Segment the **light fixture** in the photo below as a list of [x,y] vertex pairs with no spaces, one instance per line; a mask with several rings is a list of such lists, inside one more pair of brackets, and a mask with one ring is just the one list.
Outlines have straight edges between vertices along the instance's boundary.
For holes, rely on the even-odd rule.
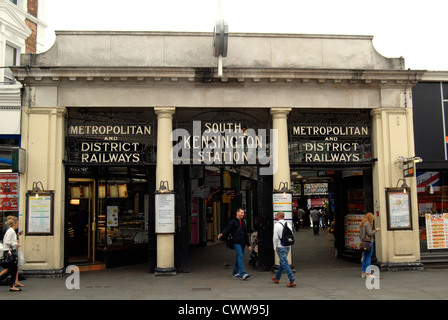
[[168,181],[160,181],[159,190],[156,192],[161,193],[165,193],[170,192],[169,187]]
[[[43,191],[45,190],[43,186],[42,182],[38,181],[37,182],[33,182],[32,192],[35,192],[35,196],[37,199],[39,191]],[[41,188],[39,188],[39,186],[40,184]]]
[[434,193],[434,189],[432,183],[432,174],[430,174],[429,187],[429,192],[432,196]]
[[403,188],[403,192],[406,193],[407,193],[407,189],[410,187],[406,184],[406,180],[403,178],[404,179],[399,179],[397,182],[396,188],[398,188],[398,185],[401,180],[403,181],[401,187],[399,188]]
[[286,182],[280,182],[279,185],[279,189],[277,189],[281,192],[283,192],[283,198],[286,198],[286,192],[289,192],[288,185],[288,183]]
[[80,203],[80,199],[70,199],[70,204],[73,205],[79,205]]

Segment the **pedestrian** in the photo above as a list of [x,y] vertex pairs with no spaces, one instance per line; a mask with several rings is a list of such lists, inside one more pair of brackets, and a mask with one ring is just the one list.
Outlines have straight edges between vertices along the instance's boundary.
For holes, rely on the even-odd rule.
[[295,231],[298,231],[299,227],[299,211],[296,209],[294,210],[293,221],[295,229]]
[[303,208],[300,207],[299,210],[298,214],[299,218],[299,228],[302,227],[303,229],[303,221],[305,214],[305,210],[304,212]]
[[280,240],[282,236],[283,232],[283,228],[288,228],[290,229],[287,223],[284,219],[284,212],[280,210],[277,214],[277,221],[274,226],[273,239],[273,246],[275,251],[276,251],[279,258],[279,267],[275,275],[271,278],[275,283],[279,283],[283,271],[285,271],[289,279],[289,283],[286,287],[292,287],[296,286],[296,282],[289,264],[287,257],[290,250],[290,246],[283,246]]
[[247,244],[249,251],[252,249],[249,240],[246,223],[244,219],[244,215],[245,213],[243,208],[238,208],[236,212],[236,217],[230,221],[229,225],[218,235],[218,239],[221,239],[222,236],[227,237],[231,232],[233,236],[234,248],[236,256],[233,272],[233,276],[244,279],[245,280],[250,277],[250,274],[246,273],[244,266],[244,251]]
[[3,253],[6,261],[6,256],[10,254],[14,257],[13,261],[7,262],[5,266],[8,271],[6,272],[11,276],[10,285],[10,291],[13,292],[21,291],[21,287],[25,287],[18,282],[18,267],[17,262],[19,243],[18,245],[16,230],[18,229],[19,223],[17,217],[13,216],[8,216],[7,218],[6,225],[9,227],[4,236],[3,241]]
[[321,215],[320,214],[318,210],[317,210],[313,207],[311,207],[311,209],[310,214],[313,226],[313,229],[314,235],[319,235],[319,223]]
[[304,209],[305,212],[304,217],[303,224],[304,222],[304,228],[309,229],[310,225],[310,213],[308,208]]
[[374,235],[381,229],[378,227],[373,230],[373,224],[375,217],[372,212],[368,212],[360,223],[360,233],[359,238],[363,241],[370,241],[371,245],[370,251],[363,251],[362,264],[362,278],[373,276],[369,273],[366,273],[366,269],[371,265],[371,258],[373,253],[374,243]]

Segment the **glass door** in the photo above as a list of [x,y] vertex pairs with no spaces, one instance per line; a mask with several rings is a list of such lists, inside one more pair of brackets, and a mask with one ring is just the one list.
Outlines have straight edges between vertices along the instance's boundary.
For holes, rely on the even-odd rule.
[[68,255],[70,263],[76,262],[80,263],[95,262],[96,233],[97,225],[95,200],[96,196],[95,179],[77,178],[69,178],[69,200],[68,221],[67,225],[68,231]]

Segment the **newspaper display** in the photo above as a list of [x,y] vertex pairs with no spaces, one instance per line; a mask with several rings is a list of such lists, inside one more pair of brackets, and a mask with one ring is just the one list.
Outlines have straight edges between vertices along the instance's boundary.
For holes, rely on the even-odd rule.
[[444,249],[448,248],[448,213],[432,214],[425,214],[426,223],[427,245],[428,249]]
[[361,239],[359,238],[360,224],[365,215],[361,214],[348,214],[348,215],[344,217],[345,235],[345,246],[346,248],[355,250],[360,248]]

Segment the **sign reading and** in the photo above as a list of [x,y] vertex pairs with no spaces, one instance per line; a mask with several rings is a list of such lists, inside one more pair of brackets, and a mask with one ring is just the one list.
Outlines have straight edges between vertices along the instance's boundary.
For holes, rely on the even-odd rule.
[[69,124],[67,130],[67,154],[66,159],[68,164],[77,165],[92,165],[96,164],[107,165],[123,165],[130,164],[134,165],[145,164],[149,164],[153,162],[153,126],[149,123],[133,123],[134,119],[127,119],[117,115],[106,124],[101,121],[101,117],[97,120],[83,119],[83,121],[69,120]]
[[345,114],[320,114],[318,119],[303,117],[304,123],[292,123],[290,134],[290,149],[291,163],[310,164],[358,164],[372,161],[371,146],[371,134],[370,123],[363,118],[359,118],[348,116]]

